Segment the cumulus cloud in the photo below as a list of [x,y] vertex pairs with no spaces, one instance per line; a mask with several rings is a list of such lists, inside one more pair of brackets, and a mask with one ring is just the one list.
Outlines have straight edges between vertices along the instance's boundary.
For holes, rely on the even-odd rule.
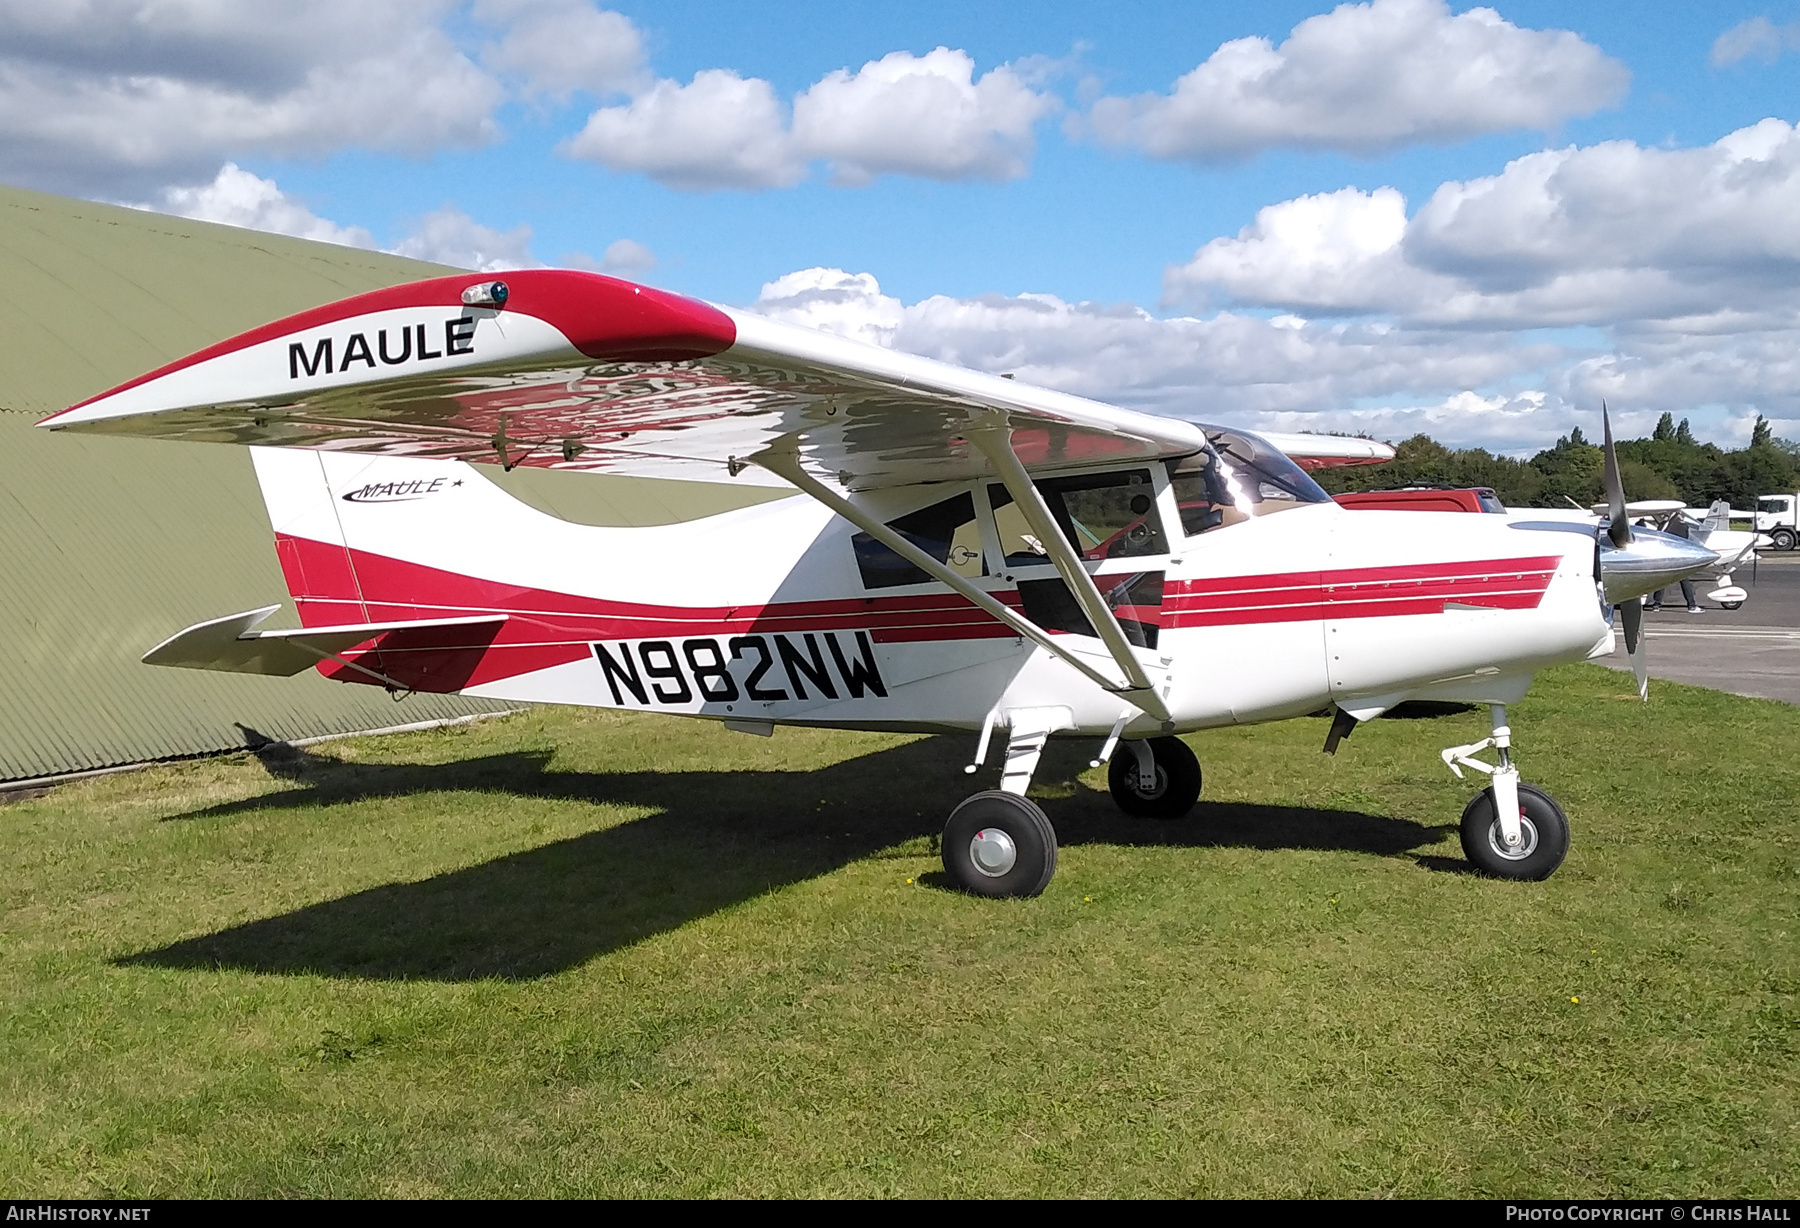
[[835,70],[803,93],[794,102],[793,138],[803,156],[828,160],[838,183],[861,185],[882,174],[907,174],[945,180],[976,178],[1002,181],[1026,174],[1034,147],[1033,125],[1057,105],[1051,96],[1034,91],[1012,68],[1001,66],[975,80],[973,60],[966,52],[940,47],[922,57],[896,51],[856,71]]
[[1537,450],[1578,425],[1591,433],[1602,397],[1608,400],[1621,430],[1647,432],[1664,409],[1677,409],[1710,438],[1743,441],[1757,412],[1772,418],[1778,432],[1800,433],[1800,329],[1763,331],[1726,338],[1623,331],[1610,340],[1584,346],[1509,329],[1433,328],[1380,319],[1326,320],[1220,311],[1208,316],[1160,317],[1131,304],[1072,303],[1052,294],[933,296],[909,305],[883,292],[874,275],[815,267],[789,274],[766,285],[752,309],[781,319],[1148,412],[1277,431],[1329,430],[1399,439],[1423,430],[1448,443],[1516,452]]
[[1377,431],[1390,421],[1419,421],[1447,439],[1481,428],[1531,444],[1545,439],[1527,426],[1590,411],[1603,399],[1631,418],[1675,409],[1721,439],[1743,439],[1756,412],[1766,414],[1786,433],[1800,425],[1800,236],[1790,222],[1800,208],[1800,129],[1771,118],[1694,149],[1646,148],[1624,141],[1543,151],[1513,161],[1497,175],[1442,184],[1409,219],[1404,199],[1392,188],[1307,195],[1265,207],[1236,237],[1214,239],[1165,275],[1166,302],[1260,308],[1337,319],[1349,330],[1387,326],[1389,338],[1462,335],[1475,350],[1519,356],[1518,337],[1543,329],[1586,328],[1585,349],[1562,344],[1530,374],[1445,386],[1435,407],[1410,402],[1414,389],[1375,394],[1384,404],[1332,410],[1334,422]]
[[1630,80],[1626,68],[1569,30],[1523,30],[1484,7],[1453,15],[1444,0],[1375,0],[1365,4],[1345,4],[1299,23],[1280,47],[1261,37],[1234,39],[1176,82],[1171,93],[1097,100],[1082,127],[1108,145],[1134,148],[1159,158],[1204,161],[1240,159],[1277,146],[1369,154],[1417,142],[1450,142],[1492,132],[1522,129],[1545,130],[1619,102]]
[[473,9],[476,20],[505,29],[501,37],[484,48],[483,60],[489,67],[521,77],[527,93],[547,93],[562,99],[577,90],[599,95],[627,91],[644,84],[645,60],[642,35],[630,19],[618,13],[596,7],[587,0],[478,0]]
[[1522,327],[1632,324],[1714,334],[1793,325],[1800,310],[1800,232],[1790,222],[1800,208],[1800,131],[1774,118],[1729,134],[1711,146],[1682,150],[1645,148],[1627,141],[1543,151],[1510,162],[1499,175],[1442,184],[1408,221],[1400,194],[1389,188],[1302,197],[1267,207],[1235,238],[1214,239],[1164,277],[1170,301],[1212,301],[1345,314],[1387,313],[1414,323]]
[[[1319,323],[1292,316],[1269,318],[1223,311],[1208,318],[1161,318],[1130,304],[1072,303],[1050,294],[934,296],[909,305],[882,291],[874,275],[817,267],[788,274],[766,285],[751,309],[780,319],[1106,401],[1110,403],[1192,419],[1274,429],[1361,429],[1348,407],[1385,397],[1416,408],[1396,410],[1398,423],[1455,393],[1529,375],[1563,352],[1499,335],[1397,329],[1382,323]],[[1525,434],[1527,438],[1550,431],[1560,401]]]
[[440,26],[451,0],[320,0],[300,6],[270,0],[218,5],[207,0],[81,0],[66,5],[0,0],[0,158],[11,180],[56,190],[139,198],[172,183],[196,183],[226,158],[248,155],[309,156],[352,147],[407,154],[487,142],[498,135],[492,114],[504,95],[498,82],[461,52]]
[[742,77],[725,69],[699,71],[688,85],[663,78],[624,105],[604,107],[592,112],[581,132],[564,144],[563,151],[573,157],[597,162],[616,170],[642,172],[672,187],[701,190],[731,187],[753,189],[792,186],[806,175],[805,163],[797,158],[787,129],[785,109],[766,80]]
[[392,249],[395,254],[481,272],[499,272],[513,269],[543,267],[530,252],[532,228],[525,224],[504,233],[482,225],[454,206],[447,205],[423,218],[413,232]]
[[1416,298],[1415,279],[1400,250],[1408,226],[1405,197],[1389,186],[1366,193],[1354,188],[1300,197],[1262,208],[1236,238],[1218,238],[1204,245],[1190,262],[1165,272],[1165,302],[1224,300],[1262,305],[1280,305],[1307,311],[1369,311],[1380,305],[1400,306]]
[[1058,105],[1051,95],[1035,90],[1021,73],[1002,65],[977,79],[968,53],[941,47],[923,56],[896,51],[855,71],[836,70],[796,97],[790,111],[768,82],[719,69],[701,71],[686,85],[665,78],[639,91],[626,103],[598,108],[563,151],[617,170],[641,172],[673,187],[703,190],[734,188],[751,190],[791,186],[805,178],[812,162],[825,160],[840,185],[862,185],[885,173],[945,179],[1014,179],[1027,171],[1034,148],[1034,125]]
[[816,267],[793,272],[764,285],[752,310],[779,320],[883,346],[891,346],[904,314],[900,300],[883,294],[875,277],[867,273],[848,273],[840,269]]
[[284,194],[274,180],[261,178],[228,161],[210,183],[166,189],[156,207],[160,211],[201,220],[340,245],[371,249],[377,246],[372,235],[362,227],[344,227],[312,213],[308,208]]

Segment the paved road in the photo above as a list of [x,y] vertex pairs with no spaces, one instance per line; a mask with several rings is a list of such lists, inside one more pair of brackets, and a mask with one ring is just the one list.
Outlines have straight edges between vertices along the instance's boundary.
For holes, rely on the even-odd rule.
[[[1651,677],[1703,686],[1800,705],[1800,552],[1764,555],[1753,576],[1747,568],[1733,578],[1751,594],[1740,610],[1728,612],[1702,600],[1707,612],[1691,616],[1681,607],[1678,589],[1667,594],[1675,602],[1658,612],[1646,611],[1646,646]],[[1621,637],[1615,656],[1601,663],[1620,669],[1629,668]]]

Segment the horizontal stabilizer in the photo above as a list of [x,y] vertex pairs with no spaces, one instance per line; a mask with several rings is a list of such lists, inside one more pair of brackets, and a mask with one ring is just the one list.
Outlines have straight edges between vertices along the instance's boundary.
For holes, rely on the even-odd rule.
[[252,630],[281,607],[273,605],[192,625],[153,648],[141,658],[144,664],[289,677],[300,673],[357,646],[395,633],[441,628],[491,626],[507,621],[504,614],[329,626],[267,631]]

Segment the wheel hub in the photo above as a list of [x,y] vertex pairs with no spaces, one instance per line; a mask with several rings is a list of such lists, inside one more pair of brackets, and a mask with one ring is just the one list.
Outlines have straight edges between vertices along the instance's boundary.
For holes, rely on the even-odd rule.
[[1531,820],[1522,812],[1520,818],[1520,840],[1516,846],[1508,846],[1504,841],[1498,818],[1490,826],[1488,836],[1490,845],[1497,856],[1510,861],[1521,861],[1527,859],[1536,850],[1538,843],[1538,832]]
[[988,827],[977,832],[970,843],[970,859],[976,871],[989,878],[1003,877],[1017,865],[1018,851],[1013,839],[1005,830],[995,827]]

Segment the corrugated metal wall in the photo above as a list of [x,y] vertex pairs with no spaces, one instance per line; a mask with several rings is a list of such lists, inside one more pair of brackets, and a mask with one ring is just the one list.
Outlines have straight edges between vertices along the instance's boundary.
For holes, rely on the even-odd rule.
[[38,431],[36,419],[186,353],[273,318],[368,289],[445,272],[439,266],[0,187],[0,574],[0,781],[253,745],[264,738],[298,738],[497,710],[497,705],[452,697],[414,696],[396,703],[378,689],[335,684],[313,675],[283,680],[145,667],[137,660],[149,646],[194,621],[287,599],[246,451],[234,448],[119,440]]

